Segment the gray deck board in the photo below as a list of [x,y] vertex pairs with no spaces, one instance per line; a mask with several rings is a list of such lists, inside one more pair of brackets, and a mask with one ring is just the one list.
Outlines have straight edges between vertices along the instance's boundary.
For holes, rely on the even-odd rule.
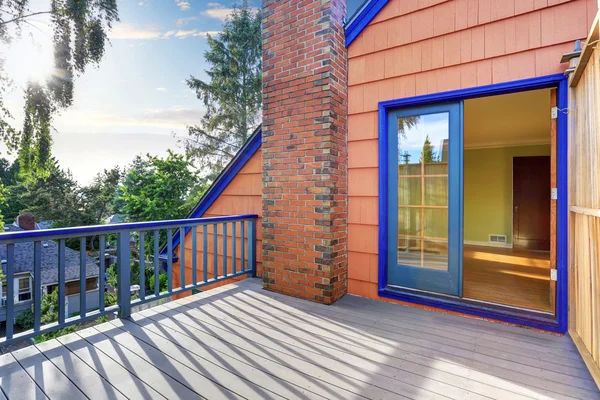
[[76,400],[81,399],[83,400],[87,398],[75,384],[74,384],[53,364],[34,346],[30,346],[16,351],[15,350],[12,354],[22,367],[35,382],[40,389],[51,399],[65,399],[67,398]]
[[96,372],[102,378],[109,382],[114,387],[130,399],[164,399],[163,396],[115,361],[76,334],[72,334],[57,339],[62,345]]
[[7,354],[0,356],[0,388],[5,396],[10,399],[22,400],[37,399],[47,399],[47,397],[41,389],[37,386],[33,380],[13,356],[12,354]]
[[[462,357],[454,357],[429,348],[400,344],[395,347],[371,344],[366,349],[358,342],[345,344],[332,340],[325,340],[312,334],[304,337],[292,328],[281,331],[286,322],[282,319],[279,323],[266,326],[258,323],[250,324],[237,324],[218,314],[215,309],[203,310],[213,305],[197,308],[195,304],[183,313],[180,303],[161,306],[175,308],[168,314],[173,320],[189,322],[189,316],[213,329],[219,330],[218,335],[222,335],[228,331],[268,346],[278,345],[279,350],[289,352],[296,348],[300,351],[326,355],[331,358],[357,365],[363,368],[367,366],[381,374],[399,379],[406,379],[411,372],[421,371],[422,377],[427,378],[434,376],[440,379],[448,379],[450,384],[456,376],[467,378],[471,384],[476,382],[487,383],[491,380],[495,383],[492,394],[516,381],[517,385],[513,385],[513,395],[528,393],[532,395],[522,384],[535,386],[539,389],[534,398],[542,398],[548,388],[559,394],[563,394],[582,399],[588,399],[595,394],[587,390],[524,374],[513,370],[480,363],[480,367],[495,373],[481,374],[471,366],[476,362]],[[593,382],[585,380],[575,382],[585,386]],[[451,375],[439,374],[438,371],[447,372]],[[487,391],[486,395],[497,398]],[[430,343],[433,348],[436,344]]]
[[[475,338],[446,331],[446,327],[442,330],[428,327],[424,328],[414,324],[408,324],[392,326],[384,325],[378,322],[370,324],[366,321],[353,320],[354,326],[363,328],[356,332],[345,327],[341,327],[331,322],[336,321],[347,324],[343,319],[336,318],[334,309],[324,318],[313,315],[297,314],[298,310],[292,308],[270,307],[267,314],[262,308],[256,308],[233,296],[229,296],[222,300],[232,307],[227,307],[227,312],[236,318],[259,321],[276,321],[283,315],[288,322],[292,320],[306,322],[301,328],[313,333],[340,339],[339,333],[344,333],[345,337],[358,339],[360,344],[371,341],[380,342],[384,339],[386,344],[393,344],[398,341],[418,339],[422,342],[433,342],[472,351],[482,357],[489,356],[493,358],[498,358],[569,375],[587,377],[588,373],[584,363],[571,362],[571,359],[564,361],[559,357],[522,348],[515,350],[505,344],[487,343],[481,343]],[[215,299],[211,298],[203,301],[199,300],[194,301],[195,305],[212,303],[216,306],[223,303]]]
[[69,378],[83,393],[88,399],[108,399],[121,400],[128,399],[124,395],[103,378],[93,369],[72,353],[57,340],[53,340],[36,345],[39,351],[44,354],[61,373]]
[[533,399],[546,400],[563,399],[600,400],[599,391],[569,338],[511,326],[348,296],[331,306],[315,304],[262,290],[259,280],[249,279],[139,312],[129,319],[112,321],[43,343],[0,356],[0,399],[88,398],[93,399],[198,399],[395,399],[434,400]]

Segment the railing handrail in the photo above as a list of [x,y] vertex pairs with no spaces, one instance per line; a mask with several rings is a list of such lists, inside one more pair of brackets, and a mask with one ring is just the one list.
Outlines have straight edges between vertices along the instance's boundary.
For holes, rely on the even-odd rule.
[[[6,278],[7,282],[6,305],[6,336],[0,338],[0,345],[9,344],[78,323],[92,320],[116,312],[121,318],[130,316],[132,307],[201,288],[214,283],[241,276],[256,276],[257,232],[258,215],[251,214],[229,216],[129,223],[44,230],[11,232],[0,234],[0,244],[6,245]],[[32,241],[33,259],[32,308],[34,314],[33,328],[15,335],[15,318],[18,312],[15,308],[17,295],[15,286],[16,244]],[[58,321],[41,325],[41,281],[43,240],[56,240],[58,244],[57,260],[58,282]],[[66,314],[66,241],[70,238],[79,238],[79,278],[79,316],[69,318]],[[87,264],[86,243],[89,237],[98,241],[98,265],[99,273],[97,306],[87,307]],[[117,296],[116,305],[105,306],[105,286],[104,277],[108,267],[105,256],[110,234],[116,234],[113,239],[117,250],[116,273],[117,282],[112,287]],[[174,230],[179,243],[186,243],[186,235],[190,232],[191,254],[188,265],[185,260],[186,247],[180,245],[176,251],[173,234]],[[166,229],[167,255],[159,267],[159,237]],[[139,253],[137,264],[140,275],[132,282],[132,251],[135,247]],[[179,281],[176,286],[173,277],[176,252],[179,253]],[[152,286],[146,279],[146,270],[155,276],[153,294],[145,289]],[[164,273],[167,277],[168,288],[161,290],[159,277]],[[139,285],[138,299],[132,299],[132,284]],[[210,234],[212,245],[212,254],[210,264],[207,255],[211,250],[207,243]],[[186,275],[186,269],[192,267],[192,278]],[[135,231],[139,236],[135,242],[130,239]],[[198,280],[197,271],[201,265],[202,277]]]
[[191,227],[190,226],[223,222],[257,219],[259,215],[253,214],[243,214],[221,217],[215,217],[195,218],[175,220],[151,221],[88,226],[21,231],[15,232],[0,232],[0,244],[5,244],[25,241],[61,239],[107,233],[119,233],[120,231],[164,229],[171,228],[179,228],[183,226]]

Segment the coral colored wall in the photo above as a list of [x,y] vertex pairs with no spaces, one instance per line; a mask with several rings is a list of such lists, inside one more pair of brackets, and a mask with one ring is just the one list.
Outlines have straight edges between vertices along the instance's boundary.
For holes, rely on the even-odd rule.
[[[256,214],[261,216],[262,212],[262,182],[262,171],[261,150],[259,149],[249,160],[202,217],[211,217],[244,214]],[[187,233],[185,241],[186,284],[190,284],[192,280],[192,249],[191,232]],[[197,227],[197,279],[201,281],[203,272],[203,232],[202,227]],[[262,239],[261,218],[259,217],[257,224],[257,275],[261,276],[262,266]],[[208,240],[208,275],[210,279],[213,275],[213,253],[214,237],[212,228],[210,226],[207,234]],[[218,270],[220,275],[223,270],[222,226],[218,225],[217,237]],[[230,222],[228,225],[227,266],[229,272],[232,267],[232,227]],[[240,252],[241,244],[240,225],[238,221],[236,240],[236,260],[238,271],[241,265]],[[173,264],[173,288],[178,287],[180,283],[180,268],[178,262]],[[246,225],[245,244],[246,242],[245,265],[247,265],[248,245],[247,222]],[[204,290],[230,283],[231,279],[208,286]],[[179,245],[175,249],[175,254],[179,256]],[[188,293],[175,297],[180,298],[192,294]]]
[[585,39],[598,9],[597,0],[391,0],[352,43],[348,49],[349,91],[348,148],[349,156],[348,267],[348,293],[384,300],[377,295],[378,230],[378,154],[377,107],[379,101],[478,86],[546,75],[563,72],[567,65],[558,63],[562,54],[573,50],[575,39]]

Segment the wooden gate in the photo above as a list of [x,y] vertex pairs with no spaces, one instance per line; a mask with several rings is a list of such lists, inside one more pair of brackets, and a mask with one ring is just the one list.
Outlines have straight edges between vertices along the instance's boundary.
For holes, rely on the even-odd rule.
[[599,14],[596,18],[577,67],[570,79],[569,132],[569,231],[569,332],[582,355],[596,382],[600,387],[600,50],[594,49],[598,46],[599,34]]

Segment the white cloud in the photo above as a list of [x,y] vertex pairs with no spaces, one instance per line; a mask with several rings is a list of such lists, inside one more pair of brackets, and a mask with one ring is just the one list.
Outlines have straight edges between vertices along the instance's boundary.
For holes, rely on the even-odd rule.
[[170,30],[163,33],[159,30],[155,28],[138,27],[132,24],[121,24],[114,27],[112,31],[110,32],[109,37],[114,40],[122,39],[125,40],[139,40],[166,39],[172,37],[183,39],[190,37],[205,37],[209,34],[212,36],[219,34],[219,31],[199,31],[195,29],[187,30]]
[[191,17],[181,18],[176,21],[176,25],[179,26],[181,26],[193,21],[197,20],[197,17],[193,16]]
[[205,37],[208,35],[214,36],[219,34],[219,31],[199,31],[195,29],[190,30],[184,30],[170,31],[165,33],[165,37],[173,36],[180,39],[184,39],[190,37]]
[[59,131],[70,132],[78,132],[87,133],[86,130],[90,132],[115,131],[143,132],[147,130],[141,128],[154,128],[153,132],[161,132],[168,133],[171,131],[185,129],[186,126],[198,123],[205,111],[201,109],[194,109],[181,106],[175,106],[167,108],[143,109],[134,111],[130,114],[120,114],[106,113],[82,109],[71,109],[58,117],[56,122]]
[[[233,8],[227,8],[217,3],[213,3],[209,3],[210,8],[202,12],[203,15],[212,18],[220,20],[225,21],[228,16],[233,12]],[[214,6],[210,7],[211,4]]]
[[185,11],[187,11],[191,9],[191,6],[189,2],[184,0],[175,0],[176,5],[178,6],[180,10]]
[[[202,15],[212,18],[217,19],[224,22],[232,13],[234,10],[233,8],[229,8],[219,3],[213,2],[207,4],[208,9],[202,12]],[[257,11],[257,8],[251,7],[251,11]]]
[[155,91],[163,92],[167,92],[167,89],[163,87],[159,87],[155,89],[157,90]]
[[184,38],[189,36],[193,36],[196,32],[196,30],[179,30],[175,33],[175,37],[180,38]]
[[135,40],[156,39],[160,38],[162,34],[158,29],[151,27],[150,28],[144,27],[138,27],[132,24],[125,23],[114,26],[107,36],[112,39],[124,39]]
[[148,4],[144,3],[144,1],[140,1],[139,3],[138,1],[138,6],[142,7]]

